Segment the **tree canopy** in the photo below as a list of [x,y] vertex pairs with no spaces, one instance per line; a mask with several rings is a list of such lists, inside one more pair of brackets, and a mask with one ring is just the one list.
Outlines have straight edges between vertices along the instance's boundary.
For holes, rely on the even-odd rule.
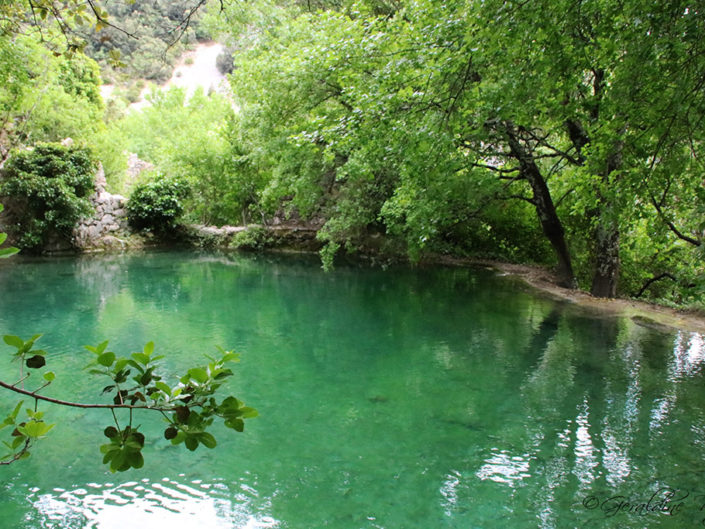
[[265,205],[285,201],[301,215],[326,219],[320,236],[333,247],[360,248],[376,232],[401,242],[413,257],[427,251],[486,253],[503,258],[554,262],[563,285],[582,283],[598,296],[637,295],[645,284],[657,277],[674,279],[649,286],[657,296],[667,291],[680,300],[702,296],[702,217],[696,197],[702,194],[701,152],[705,63],[702,36],[705,29],[700,7],[691,2],[532,1],[436,2],[419,0],[404,2],[344,2],[312,8],[304,3],[255,2],[229,5],[219,27],[240,42],[231,81],[240,112],[233,140],[266,183],[259,195]]

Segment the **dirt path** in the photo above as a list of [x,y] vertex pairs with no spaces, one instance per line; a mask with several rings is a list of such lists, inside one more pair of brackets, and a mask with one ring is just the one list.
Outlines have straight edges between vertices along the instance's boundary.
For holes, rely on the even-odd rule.
[[445,258],[441,262],[460,265],[466,264],[477,264],[489,266],[502,273],[518,277],[533,287],[554,298],[574,303],[592,313],[596,313],[628,317],[640,324],[663,329],[672,328],[705,334],[705,317],[690,313],[639,301],[623,299],[610,299],[596,298],[585,292],[563,288],[558,286],[555,278],[549,270],[534,266],[503,263],[492,261],[475,261],[459,259]]
[[219,91],[226,77],[217,69],[216,60],[223,49],[223,45],[214,42],[198,44],[195,49],[184,54],[175,69],[170,80],[162,88],[167,89],[173,86],[185,87],[187,91],[187,97],[194,93],[197,88],[202,88],[206,93],[211,89]]
[[[207,94],[211,89],[227,95],[227,81],[225,77],[218,69],[216,65],[216,59],[223,49],[223,45],[215,42],[199,43],[194,49],[185,53],[179,60],[169,81],[157,88],[165,91],[173,86],[185,87],[188,99],[200,86]],[[149,105],[146,96],[155,86],[151,83],[147,83],[140,95],[140,99],[128,106],[129,111],[139,110]],[[111,98],[115,90],[115,86],[106,84],[101,86],[101,94],[104,100]]]

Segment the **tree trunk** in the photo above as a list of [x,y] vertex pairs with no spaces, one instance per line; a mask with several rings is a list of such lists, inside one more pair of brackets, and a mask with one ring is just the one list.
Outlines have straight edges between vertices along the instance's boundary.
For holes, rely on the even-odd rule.
[[[620,270],[620,264],[619,245],[620,241],[619,220],[612,212],[614,205],[606,201],[598,189],[597,194],[602,204],[601,210],[598,214],[597,225],[595,231],[595,266],[591,289],[591,294],[596,297],[609,298],[616,297]],[[615,181],[610,182],[610,175],[621,167],[623,142],[618,140],[614,146],[613,152],[608,158],[602,180],[604,186],[615,185]]]
[[549,241],[557,256],[557,273],[559,285],[569,288],[576,288],[577,284],[572,267],[571,259],[561,221],[558,217],[551,195],[545,180],[531,153],[521,142],[514,126],[510,124],[505,124],[505,131],[507,136],[511,154],[520,164],[520,175],[529,182],[533,193],[532,202],[538,215],[543,232]]
[[600,219],[598,226],[595,232],[595,248],[596,260],[591,289],[591,294],[596,297],[607,298],[612,298],[616,297],[620,268],[619,245],[619,229],[616,222]]

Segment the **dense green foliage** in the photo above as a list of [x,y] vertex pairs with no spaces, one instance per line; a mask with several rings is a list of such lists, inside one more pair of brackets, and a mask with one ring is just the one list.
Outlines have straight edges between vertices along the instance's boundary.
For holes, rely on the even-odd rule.
[[258,200],[272,212],[283,203],[303,217],[326,220],[320,236],[330,243],[326,256],[339,247],[362,248],[377,234],[403,242],[412,257],[431,251],[493,255],[501,258],[555,263],[563,284],[573,285],[576,280],[600,296],[647,295],[681,302],[703,300],[702,212],[702,128],[698,125],[705,115],[702,79],[705,69],[703,12],[694,3],[592,2],[437,2],[419,0],[390,3],[373,1],[331,3],[316,11],[302,4],[263,2],[231,4],[221,19],[221,31],[241,40],[231,80],[240,112],[233,143],[263,183]]
[[[9,257],[19,252],[19,249],[15,247],[5,247],[0,249],[0,258],[4,259]],[[0,246],[4,244],[7,239],[7,233],[2,232],[0,235]],[[4,210],[4,206],[0,203],[0,214]]]
[[256,201],[257,181],[248,171],[247,166],[229,140],[235,117],[231,102],[217,93],[205,94],[200,89],[188,98],[184,89],[172,88],[167,91],[153,92],[149,97],[150,105],[138,113],[133,113],[109,126],[109,136],[112,142],[154,164],[163,173],[180,178],[187,182],[193,191],[185,205],[190,220],[206,224],[236,224],[248,219],[251,214],[250,206]]
[[91,213],[91,207],[88,197],[93,190],[96,165],[89,149],[82,147],[69,147],[50,143],[37,145],[31,150],[17,151],[7,161],[0,177],[0,194],[8,205],[8,212],[12,223],[9,227],[9,232],[19,247],[32,250],[39,250],[53,238],[69,241],[74,227],[81,215]]
[[137,185],[134,189],[127,204],[128,221],[131,227],[138,231],[150,231],[159,236],[165,236],[174,231],[184,210],[183,201],[189,194],[189,188],[183,181],[176,178],[169,178],[158,174],[154,179]]
[[99,91],[101,81],[98,67],[94,61],[80,54],[72,57],[56,56],[44,46],[32,35],[5,36],[0,33],[0,140],[0,159],[4,159],[11,148],[24,144],[61,140],[65,138],[84,139],[91,137],[102,129],[103,104]]

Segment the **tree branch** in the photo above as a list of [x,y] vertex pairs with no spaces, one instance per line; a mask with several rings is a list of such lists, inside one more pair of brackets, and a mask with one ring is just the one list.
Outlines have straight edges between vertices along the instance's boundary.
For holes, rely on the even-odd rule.
[[506,198],[509,199],[516,199],[524,201],[534,206],[536,206],[536,200],[530,197],[527,197],[523,195],[507,195]]
[[[507,174],[519,172],[520,170],[519,168],[505,169],[496,167],[491,165],[480,163],[471,163],[470,165],[473,167],[483,168],[502,174]],[[516,179],[518,178],[512,177],[510,179]]]
[[571,188],[565,192],[556,202],[555,204],[556,208],[558,208],[564,199],[574,192],[576,188]]
[[576,158],[568,152],[558,148],[548,142],[549,133],[547,133],[542,137],[536,134],[532,131],[528,129],[522,129],[522,132],[526,133],[529,137],[537,142],[537,144],[545,147],[551,150],[555,154],[534,155],[534,159],[549,158],[559,156],[567,160],[574,165],[579,166],[583,164],[580,159]]
[[660,205],[652,195],[650,196],[652,204],[655,208],[659,215],[663,220],[671,231],[680,239],[693,245],[699,248],[702,244],[702,241],[691,237],[682,233],[675,225],[671,220],[667,219]]
[[[204,6],[207,2],[207,0],[200,0],[197,4],[189,10],[189,11],[179,23],[176,27],[171,30],[171,33],[178,32],[178,34],[171,43],[167,46],[167,51],[173,47],[183,36],[190,26],[191,19],[200,8]],[[221,10],[223,6],[221,1]]]
[[71,402],[44,396],[39,394],[35,390],[34,392],[22,389],[0,380],[0,387],[4,388],[19,394],[31,397],[35,399],[63,406],[87,409],[142,409],[158,411],[175,411],[177,407],[162,407],[139,405],[117,404],[90,404]]
[[0,460],[0,466],[9,465],[15,462],[20,460],[28,450],[31,442],[29,438],[27,438],[22,449],[14,453],[13,457],[9,459],[5,460]]
[[659,280],[667,278],[677,282],[677,279],[671,273],[665,272],[653,277],[647,281],[641,288],[638,293],[632,297],[639,298],[646,291],[648,287]]

